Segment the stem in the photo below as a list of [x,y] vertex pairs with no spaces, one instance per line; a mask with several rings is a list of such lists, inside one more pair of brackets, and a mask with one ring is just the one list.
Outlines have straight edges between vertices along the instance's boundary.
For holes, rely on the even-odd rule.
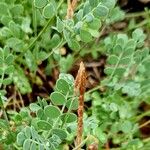
[[143,21],[131,28],[129,29],[131,30],[141,27],[149,23],[149,20],[145,20]]
[[37,23],[36,12],[36,8],[34,6],[34,1],[32,4],[33,18],[33,25],[34,31],[34,35],[37,36]]
[[[1,97],[2,102],[2,106],[1,106],[4,117],[5,120],[8,124],[9,126],[9,122],[6,111],[5,110],[2,98]],[[5,74],[3,70],[3,73],[1,77],[0,88],[1,90],[3,79],[4,81],[4,74]],[[3,58],[4,60],[4,55]],[[3,68],[4,68],[4,67],[3,66]],[[0,96],[1,96],[1,95],[0,94]]]
[[[67,112],[68,114],[71,110],[72,105],[73,101],[73,97],[72,100]],[[68,118],[69,117],[66,117],[64,123],[63,121],[62,128],[64,126]],[[67,93],[66,98],[68,97],[69,93]]]
[[85,94],[89,94],[93,92],[102,88],[102,87],[103,86],[99,85],[95,87],[86,92]]
[[45,31],[48,27],[50,24],[52,20],[52,18],[50,19],[49,20],[47,23],[37,36],[27,48],[28,49],[26,49],[21,53],[22,54],[17,57],[22,57],[25,53],[33,47],[36,42]]
[[87,135],[87,138],[81,142],[78,146],[73,149],[74,150],[78,150],[79,149],[85,144],[89,137]]
[[[77,74],[75,81],[75,92],[78,91],[79,91],[79,100],[78,115],[78,120],[77,129],[77,133],[76,144],[77,146],[81,144],[82,137],[83,127],[83,121],[84,105],[84,97],[86,86],[85,88],[86,84],[86,74],[85,67],[82,61],[80,64],[80,67]],[[78,150],[82,149],[79,146]]]
[[[83,125],[83,119],[84,105],[84,97],[85,96],[81,95],[79,97],[79,101],[78,116],[78,126],[77,130],[78,128],[77,133],[77,145],[80,145],[82,140]],[[78,149],[80,150],[80,148]]]
[[149,137],[145,139],[142,141],[145,143],[150,141],[150,137]]
[[137,116],[135,117],[137,118],[130,118],[132,119],[136,119],[134,120],[138,121],[145,116],[150,115],[150,111],[147,111]]
[[119,57],[118,60],[118,61],[114,67],[113,71],[110,76],[109,79],[109,81],[111,81],[113,76],[114,76],[115,73],[117,68],[118,67],[120,62],[123,55],[123,52],[122,52]]
[[143,11],[145,12],[141,12],[131,13],[127,13],[125,17],[126,18],[131,18],[143,16],[143,17],[147,15],[147,12]]
[[9,120],[8,119],[7,114],[4,107],[2,107],[2,109],[5,121],[9,124]]
[[0,88],[0,90],[2,86],[2,82],[4,79],[4,70],[3,73],[1,77]]
[[137,116],[133,117],[130,118],[131,121],[133,121],[137,122],[142,118],[145,116],[149,116],[148,115],[150,116],[150,111],[147,111]]

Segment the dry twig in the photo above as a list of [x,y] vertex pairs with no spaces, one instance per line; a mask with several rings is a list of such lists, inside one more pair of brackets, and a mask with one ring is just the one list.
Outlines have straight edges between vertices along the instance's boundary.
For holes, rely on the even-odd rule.
[[[78,122],[77,135],[76,144],[77,146],[81,144],[82,137],[83,127],[83,120],[84,104],[84,97],[86,82],[86,74],[85,67],[82,61],[80,64],[80,67],[77,74],[75,81],[75,92],[76,94],[79,90],[79,100],[78,115]],[[77,149],[80,150],[80,148]]]
[[109,141],[107,141],[106,145],[105,143],[105,148],[106,150],[110,150]]
[[148,125],[149,123],[150,125],[150,120],[147,121],[139,126],[139,128],[142,128]]
[[68,0],[68,4],[67,13],[66,19],[70,19],[73,18],[74,12],[77,4],[77,0],[71,0],[73,1],[69,0]]

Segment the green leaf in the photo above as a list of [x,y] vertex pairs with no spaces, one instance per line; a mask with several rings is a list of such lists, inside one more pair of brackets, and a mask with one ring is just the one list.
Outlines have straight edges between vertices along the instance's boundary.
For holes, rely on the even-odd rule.
[[11,54],[9,55],[5,58],[5,63],[8,65],[12,64],[14,59],[14,56]]
[[99,0],[89,0],[90,6],[92,7],[96,7],[98,4]]
[[17,138],[17,144],[20,146],[22,146],[26,138],[23,132],[19,132],[21,133],[18,133]]
[[119,115],[121,119],[129,118],[130,117],[130,113],[127,105],[123,106],[120,106],[119,109]]
[[71,35],[69,31],[67,31],[64,27],[63,32],[63,34],[66,41],[69,42],[70,41],[70,37]]
[[9,74],[8,75],[12,73],[13,73],[14,69],[14,66],[12,65],[8,66],[7,67],[5,70],[5,74]]
[[128,141],[127,145],[124,146],[128,146],[125,148],[131,149],[133,147],[137,147],[135,148],[142,149],[144,146],[144,144],[142,140],[140,139],[139,139],[135,138],[137,139],[132,139]]
[[13,38],[9,38],[6,42],[6,45],[10,48],[11,48],[16,52],[22,52],[22,51],[24,47],[24,42],[21,40],[17,38],[11,37]]
[[36,112],[40,109],[42,108],[37,104],[35,103],[31,103],[29,107],[30,108],[32,112]]
[[4,62],[3,58],[0,57],[0,64],[3,64]]
[[18,38],[19,39],[21,34],[21,30],[19,25],[12,21],[10,21],[9,24],[9,28],[13,34],[13,36]]
[[50,96],[50,98],[53,104],[56,105],[64,105],[66,101],[65,96],[59,92],[53,92]]
[[31,132],[30,127],[27,126],[24,130],[25,130],[25,135],[27,138],[31,138]]
[[73,39],[71,39],[68,41],[68,45],[72,50],[77,51],[81,50],[80,49],[80,45],[78,41]]
[[34,0],[34,3],[35,7],[39,8],[43,8],[47,3],[49,1],[45,0]]
[[115,103],[110,103],[110,107],[109,105],[110,109],[114,112],[117,112],[118,110],[118,105]]
[[61,33],[63,31],[64,25],[62,21],[61,21],[59,17],[57,17],[56,26],[58,32]]
[[59,62],[60,68],[60,72],[64,72],[64,73],[70,70],[73,64],[74,60],[73,55],[69,54],[68,53],[67,57],[62,57]]
[[107,75],[111,75],[113,73],[114,69],[115,68],[108,67],[104,69],[104,71]]
[[115,55],[110,55],[107,60],[109,64],[113,65],[117,64],[118,60],[118,57]]
[[10,29],[6,27],[2,27],[1,29],[0,36],[2,38],[10,38],[12,35],[13,34]]
[[34,142],[33,141],[30,147],[30,150],[36,150],[37,148],[37,144]]
[[44,145],[40,144],[39,143],[38,150],[44,150],[44,148],[45,150]]
[[94,17],[91,13],[87,14],[85,17],[85,21],[88,23],[93,21]]
[[11,77],[7,77],[9,78],[5,78],[3,81],[3,84],[6,85],[7,85],[11,84],[12,80],[12,78]]
[[22,117],[21,115],[17,113],[14,118],[14,121],[17,122],[21,122],[23,118]]
[[78,98],[73,98],[68,100],[67,99],[66,107],[70,110],[77,110],[78,108]]
[[88,14],[91,10],[90,4],[89,1],[85,1],[83,9],[83,15],[84,15]]
[[23,150],[30,150],[30,147],[31,143],[30,139],[26,139],[24,142],[23,146]]
[[[40,137],[37,130],[35,130],[36,129],[32,126],[30,127],[32,136],[33,141],[34,140],[38,140],[36,141],[40,140]],[[35,120],[35,124],[37,124],[38,119],[36,117]],[[37,129],[37,126],[35,126],[36,128]],[[34,119],[33,120],[34,122]]]
[[11,8],[10,12],[15,16],[18,16],[23,14],[24,10],[24,8],[22,4],[16,4]]
[[[110,19],[108,19],[108,22],[110,24],[111,23],[111,24],[118,21],[124,20],[125,17],[125,12],[122,9],[120,9],[120,7],[117,6],[111,10]],[[108,8],[110,8],[110,6],[107,6]],[[131,21],[132,22],[133,20]],[[110,4],[111,5],[111,3]],[[129,26],[131,26],[129,25]],[[135,25],[134,25],[135,26]],[[129,27],[130,28],[130,27]]]
[[81,21],[83,17],[83,9],[81,9],[77,12],[76,17],[78,20],[79,21]]
[[43,61],[47,59],[49,57],[48,53],[44,51],[40,51],[38,54],[38,59],[39,61]]
[[55,9],[52,3],[50,3],[46,5],[43,10],[43,15],[44,17],[49,19],[52,18],[55,14]]
[[5,15],[7,15],[9,11],[8,8],[9,8],[7,4],[2,2],[0,2],[0,16]]
[[72,75],[71,74],[61,73],[59,75],[59,79],[63,79],[68,83],[70,84],[68,85],[73,85],[74,83],[74,79]]
[[61,116],[61,120],[65,123],[71,123],[77,121],[77,116],[73,113],[65,113]]
[[133,39],[129,39],[125,46],[125,49],[131,48],[135,48],[136,46],[136,41]]
[[85,30],[81,30],[80,33],[80,37],[82,41],[87,43],[91,41],[92,41],[92,37],[90,33],[89,32]]
[[41,120],[37,122],[37,125],[39,129],[44,130],[50,130],[52,127],[52,125],[46,121],[42,120]]
[[8,26],[10,21],[13,19],[9,16],[5,16],[5,15],[1,17],[1,23],[5,25],[6,26]]
[[61,113],[58,107],[54,106],[46,106],[44,109],[44,111],[45,115],[51,119],[53,119],[58,118],[61,114]]
[[94,13],[93,11],[95,17],[99,18],[100,17],[106,17],[108,15],[109,9],[105,6],[100,4],[94,9]]
[[102,4],[106,6],[106,7],[110,9],[114,8],[115,4],[116,4],[116,0],[102,0]]
[[127,58],[124,58],[120,60],[120,64],[124,65],[128,65],[130,63],[131,59],[130,57],[125,57]]
[[135,39],[137,41],[141,40],[145,40],[146,36],[144,34],[142,29],[137,29],[133,31],[132,35],[133,39]]
[[126,68],[121,67],[117,67],[119,68],[116,68],[115,73],[116,75],[120,76],[124,74],[126,70]]
[[100,35],[99,31],[91,29],[88,30],[92,36],[98,38]]
[[90,22],[88,22],[88,27],[91,29],[97,30],[101,27],[102,23],[101,25],[101,20],[97,18],[92,18],[94,19]]
[[63,130],[58,128],[59,129],[52,129],[52,134],[56,134],[61,140],[63,140],[67,138],[67,134],[66,131]]
[[37,64],[35,58],[35,57],[31,51],[27,51],[25,55],[25,58],[27,66],[28,66],[31,71],[35,71],[37,68]]
[[97,127],[95,130],[95,134],[102,143],[105,143],[107,141],[107,137],[105,133],[103,133],[100,127]]
[[[7,122],[8,121],[6,121],[2,119],[0,119],[0,129],[8,130],[9,126]],[[0,98],[0,107],[3,105],[2,102],[1,96]]]
[[69,86],[68,82],[63,79],[58,79],[56,83],[56,86],[58,90],[62,93],[67,94],[69,91]]
[[21,29],[26,33],[28,34],[33,32],[32,31],[32,30],[30,26],[31,22],[31,19],[29,17],[25,17],[27,18],[24,18],[21,25]]
[[59,35],[58,34],[54,34],[52,38],[50,40],[50,44],[49,42],[50,48],[54,48],[58,46],[58,45],[61,41],[61,39]]
[[122,89],[122,92],[128,94],[128,96],[132,97],[135,96],[139,96],[141,92],[141,87],[139,83],[131,82],[127,83],[126,82]]
[[44,110],[42,108],[40,109],[36,112],[37,117],[41,119],[44,119],[45,117]]
[[[4,68],[0,68],[0,74],[1,76],[4,72],[4,69],[3,71]],[[1,79],[0,81],[2,82]]]
[[15,84],[22,94],[30,93],[32,90],[27,77],[25,75],[23,70],[21,69],[23,68],[17,67],[16,66],[13,76],[13,80],[14,84]]
[[121,130],[125,133],[130,133],[132,130],[132,123],[130,121],[126,120],[125,122],[121,124]]
[[121,54],[119,53],[123,52],[123,47],[122,49],[121,45],[115,45],[113,49],[113,53],[117,54]]

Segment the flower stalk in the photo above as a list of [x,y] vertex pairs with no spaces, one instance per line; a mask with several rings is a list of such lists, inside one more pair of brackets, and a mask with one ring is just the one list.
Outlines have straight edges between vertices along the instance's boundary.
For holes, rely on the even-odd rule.
[[[79,93],[79,100],[78,115],[77,133],[76,146],[77,144],[77,146],[81,144],[82,140],[83,126],[83,121],[84,105],[84,97],[86,86],[86,74],[85,67],[82,61],[80,64],[80,67],[77,74],[75,81],[75,94]],[[80,147],[77,149],[79,150],[82,148]]]

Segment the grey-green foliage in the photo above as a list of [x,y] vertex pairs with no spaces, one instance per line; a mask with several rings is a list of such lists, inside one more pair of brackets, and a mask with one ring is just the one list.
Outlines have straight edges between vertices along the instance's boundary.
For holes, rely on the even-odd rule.
[[148,79],[149,65],[150,56],[149,55],[149,48],[145,47],[144,46],[144,41],[146,37],[146,36],[141,29],[137,29],[132,33],[132,37],[130,38],[125,34],[119,34],[105,39],[105,46],[109,55],[107,61],[107,65],[105,69],[105,73],[109,76],[108,77],[104,82],[106,81],[107,85],[111,86],[118,90],[121,88],[123,93],[127,93],[130,96],[138,96],[142,94],[142,96],[149,92],[148,88],[143,89],[146,86],[145,84]]
[[13,81],[16,86],[21,93],[23,94],[30,93],[32,91],[31,86],[29,82],[28,78],[26,78],[24,70],[19,66],[16,66],[14,71],[13,75],[12,79],[13,77]]
[[[56,83],[56,89],[50,96],[50,104],[47,103],[46,100],[38,98],[38,103],[31,103],[29,109],[30,107],[30,112],[34,113],[36,117],[32,117],[28,123],[28,126],[27,126],[18,133],[17,138],[17,145],[21,147],[25,150],[30,149],[42,149],[53,150],[58,149],[63,140],[64,140],[68,137],[67,136],[71,134],[67,130],[71,124],[77,121],[77,117],[76,114],[72,113],[71,110],[76,110],[78,107],[78,103],[77,98],[73,97],[73,92],[74,80],[72,76],[67,74],[60,74],[59,78]],[[16,119],[20,117],[20,122],[22,122],[24,118],[23,119],[21,114],[16,114],[19,115]],[[69,111],[65,112],[64,111],[65,107]],[[60,106],[62,106],[62,109],[60,109]]]
[[[18,79],[16,85],[16,77],[14,82],[18,90],[23,94],[30,93],[31,91],[30,83],[25,74],[25,70],[24,72],[20,71],[22,67],[30,70],[30,72],[36,72],[40,63],[47,59],[47,68],[50,68],[48,72],[51,72],[51,68],[48,65],[53,66],[54,62],[58,62],[61,72],[67,72],[71,67],[74,61],[74,54],[80,52],[84,44],[93,44],[94,39],[100,36],[99,30],[105,23],[108,25],[113,22],[123,18],[123,15],[118,16],[118,14],[123,14],[115,5],[117,0],[93,0],[95,1],[88,0],[83,3],[78,2],[79,6],[76,9],[73,18],[69,19],[65,18],[67,10],[67,3],[62,1],[58,1],[52,0],[51,1],[45,0],[20,1],[12,0],[10,3],[8,0],[4,0],[0,2],[0,21],[1,25],[0,32],[0,43],[2,47],[7,47],[11,49],[10,54],[12,54],[14,58],[13,66],[14,66],[16,76],[20,72],[22,72],[21,75],[24,82]],[[59,49],[65,45],[66,43],[71,50],[72,54],[65,56],[61,55],[61,50]],[[5,80],[5,82],[10,83],[10,80]]]
[[[136,104],[134,103],[129,103],[128,100],[130,99],[120,96],[120,94],[114,92],[112,95],[112,93],[107,96],[102,97],[99,92],[95,92],[91,95],[93,100],[92,109],[92,114],[97,118],[98,122],[97,124],[98,126],[95,130],[95,135],[100,141],[101,142],[105,144],[108,139],[113,139],[113,143],[115,144],[119,144],[123,142],[125,140],[127,143],[123,146],[122,144],[120,148],[121,149],[126,149],[130,147],[134,146],[137,148],[139,147],[139,143],[140,145],[140,149],[143,145],[143,142],[139,139],[134,137],[135,134],[136,136],[139,130],[138,125],[131,119],[135,117],[136,109]],[[128,143],[135,140],[138,140],[138,143],[131,143],[133,144],[132,146]],[[102,134],[97,134],[100,133]],[[120,133],[122,134],[117,134]]]
[[[108,56],[106,63],[105,72],[107,76],[102,82],[102,85],[107,86],[105,93],[93,92],[91,96],[93,101],[92,108],[92,113],[98,120],[98,126],[95,130],[95,135],[103,144],[109,139],[113,139],[113,144],[118,144],[123,143],[124,140],[128,142],[126,144],[122,144],[120,149],[129,149],[134,146],[137,150],[145,147],[143,142],[139,138],[135,138],[139,131],[138,125],[136,122],[139,104],[143,102],[143,100],[149,103],[149,63],[150,61],[149,48],[145,46],[145,42],[146,36],[141,29],[137,29],[131,33],[131,36],[127,36],[127,34],[117,34],[108,36],[104,41],[104,45],[106,52]],[[102,135],[96,134],[98,131]],[[123,97],[122,94],[126,94]],[[123,134],[118,134],[120,132]]]
[[13,64],[14,56],[10,53],[10,49],[7,47],[3,48],[4,49],[0,48],[0,87],[1,89],[2,85],[7,85],[11,83],[12,81],[12,77],[14,69],[14,66],[11,64]]
[[43,140],[45,139],[39,134],[38,133],[32,126],[30,127],[26,126],[28,127],[25,127],[19,134],[18,132],[17,139],[17,143],[18,145],[23,147],[23,150],[33,150],[37,149],[42,150],[47,149],[51,150],[55,150],[59,145],[62,141],[58,135],[54,134],[47,140]]
[[[1,8],[0,15],[0,21],[1,25],[0,32],[0,43],[3,48],[2,49],[3,52],[4,50],[5,56],[3,59],[7,59],[5,60],[5,64],[2,62],[0,63],[3,70],[5,70],[5,78],[0,81],[3,82],[4,85],[7,85],[13,82],[16,83],[16,81],[14,81],[14,72],[19,72],[15,66],[15,63],[17,62],[14,61],[19,53],[23,52],[27,45],[24,41],[28,40],[28,34],[29,36],[32,32],[32,30],[30,27],[31,22],[31,18],[27,16],[25,17],[23,16],[24,12],[24,8],[28,6],[26,5],[29,2],[22,1],[22,3],[14,2],[16,1],[7,2],[9,1],[5,0],[0,2],[0,10]],[[26,77],[24,72],[22,72],[23,74],[20,81],[19,79],[18,82],[16,86],[20,91],[21,88],[21,93],[31,92],[31,89],[29,85],[28,79]],[[25,92],[24,87],[24,86],[20,85],[23,83],[26,87],[27,85],[29,88]],[[24,84],[21,80],[23,79],[24,81],[26,80],[27,82],[24,82]],[[25,5],[23,6],[22,4],[23,2]],[[17,73],[15,73],[16,75],[16,79],[17,77]],[[21,81],[22,83],[18,83]],[[7,61],[8,65],[6,63]],[[9,64],[9,69],[8,67]]]
[[[74,19],[65,20],[61,20],[58,16],[57,19],[56,25],[55,29],[60,33],[63,33],[64,39],[68,44],[71,49],[76,51],[80,50],[80,41],[87,43],[92,41],[93,39],[93,37],[98,37],[99,35],[99,31],[98,31],[101,26],[101,22],[106,20],[105,19],[109,16],[109,13],[113,8],[115,4],[115,0],[107,1],[101,1],[95,0],[97,1],[92,1],[88,0],[90,1],[86,1],[76,14]],[[111,1],[112,5],[110,6],[109,4]]]

